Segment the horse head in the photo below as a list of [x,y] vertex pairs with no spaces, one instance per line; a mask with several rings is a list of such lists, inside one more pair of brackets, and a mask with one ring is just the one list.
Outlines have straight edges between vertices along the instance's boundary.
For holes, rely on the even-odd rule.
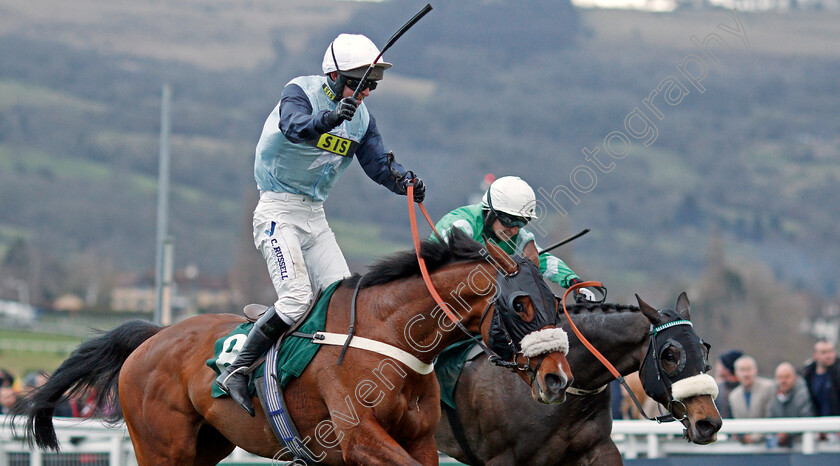
[[697,335],[690,321],[689,301],[684,291],[677,299],[675,310],[667,309],[657,311],[636,295],[640,309],[651,323],[649,343],[640,368],[640,377],[646,393],[652,398],[666,407],[685,427],[685,435],[692,443],[707,444],[716,440],[716,436],[722,425],[721,417],[714,403],[718,390],[716,382],[707,372],[711,369],[708,359],[710,346]]
[[[485,241],[489,259],[498,271],[494,299],[489,303],[479,325],[484,341],[497,354],[490,360],[496,364],[513,369],[531,388],[532,396],[535,400],[544,403],[562,403],[566,397],[566,389],[573,381],[572,373],[566,357],[569,347],[569,341],[565,331],[556,326],[556,299],[539,271],[536,250],[529,251],[528,257],[510,256],[490,241]],[[484,319],[492,307],[493,313],[489,321]]]

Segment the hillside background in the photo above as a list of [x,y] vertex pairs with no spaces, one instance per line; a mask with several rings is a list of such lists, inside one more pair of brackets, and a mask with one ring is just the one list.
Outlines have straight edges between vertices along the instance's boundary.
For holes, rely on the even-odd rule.
[[[606,282],[612,301],[633,302],[635,292],[656,306],[670,306],[680,290],[688,289],[699,324],[719,350],[737,346],[765,354],[772,361],[808,356],[811,340],[796,336],[840,296],[840,78],[840,14],[832,11],[743,12],[685,9],[670,13],[577,9],[565,0],[504,1],[431,2],[435,8],[385,55],[395,66],[366,103],[377,118],[387,146],[428,184],[427,207],[434,218],[475,198],[485,173],[518,175],[550,194],[558,186],[587,185],[575,204],[561,194],[539,224],[538,242],[545,246],[588,227],[593,232],[557,252],[584,278]],[[122,281],[153,278],[161,87],[172,84],[172,179],[170,232],[175,236],[176,269],[197,271],[200,280],[232,287],[244,302],[273,300],[264,267],[250,240],[250,216],[257,199],[252,173],[254,148],[265,118],[288,80],[300,74],[319,74],[324,49],[338,32],[360,32],[381,44],[426,1],[367,3],[320,0],[188,0],[173,4],[149,0],[115,1],[0,0],[0,283],[0,297],[12,300],[14,280],[26,280],[33,304],[49,309],[56,298],[69,292],[84,297],[90,307],[106,311],[108,291]],[[376,257],[411,246],[405,201],[368,180],[354,164],[327,200],[327,214],[353,270],[361,272]],[[605,139],[612,131],[623,131],[626,119],[670,75],[687,85],[678,105],[662,104],[655,141],[633,140],[627,155],[615,161],[605,153]],[[708,62],[701,93],[676,70],[692,54]],[[599,160],[615,164],[589,181],[575,167],[588,163],[582,150],[600,147]],[[714,49],[715,63],[691,41],[711,33],[724,37],[728,44]],[[743,39],[730,32],[739,22]]]

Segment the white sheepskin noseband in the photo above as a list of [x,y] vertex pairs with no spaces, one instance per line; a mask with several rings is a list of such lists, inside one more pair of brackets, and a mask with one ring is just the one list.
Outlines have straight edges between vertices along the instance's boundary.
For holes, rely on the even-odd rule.
[[683,400],[694,396],[705,395],[710,395],[713,399],[717,397],[719,390],[717,385],[713,377],[707,374],[700,374],[690,377],[674,382],[671,387],[672,398],[676,400]]
[[552,352],[558,351],[567,354],[569,349],[569,342],[567,333],[562,328],[550,328],[533,332],[523,337],[520,344],[523,354],[527,357],[533,357]]

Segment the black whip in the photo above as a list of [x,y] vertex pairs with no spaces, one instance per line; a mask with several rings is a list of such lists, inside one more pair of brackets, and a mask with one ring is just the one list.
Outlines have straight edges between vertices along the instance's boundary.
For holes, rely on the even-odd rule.
[[547,252],[572,241],[588,233],[591,230],[587,228],[577,234],[555,244],[539,251],[538,250],[538,255]]
[[424,16],[434,8],[428,3],[423,9],[416,14],[393,35],[383,47],[378,55],[365,72],[360,80],[358,85],[353,94],[353,98],[357,99],[362,90],[366,80],[377,62],[381,58],[385,51],[389,49],[401,36]]

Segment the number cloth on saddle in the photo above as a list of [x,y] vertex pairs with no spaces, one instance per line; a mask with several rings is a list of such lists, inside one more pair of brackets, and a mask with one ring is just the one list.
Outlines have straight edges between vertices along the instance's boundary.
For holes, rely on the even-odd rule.
[[[278,352],[277,364],[281,387],[285,388],[292,379],[300,376],[322,345],[313,343],[310,338],[287,335],[282,342]],[[219,375],[222,369],[235,359],[254,323],[247,322],[238,326],[229,334],[217,340],[214,345],[214,356],[205,363]],[[310,334],[325,330],[325,325],[328,306],[332,295],[341,282],[340,279],[325,289],[317,303],[305,321],[295,332]],[[253,372],[249,386],[252,394],[256,392],[252,381],[264,374],[264,363]],[[216,398],[225,395],[213,382],[211,395]]]

